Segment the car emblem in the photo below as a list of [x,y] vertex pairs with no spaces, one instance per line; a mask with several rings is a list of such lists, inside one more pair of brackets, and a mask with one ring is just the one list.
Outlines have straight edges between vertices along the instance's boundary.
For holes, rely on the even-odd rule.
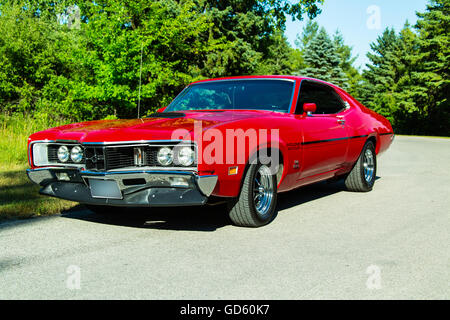
[[134,150],[134,165],[137,166],[143,166],[144,164],[144,153],[141,147],[135,147]]

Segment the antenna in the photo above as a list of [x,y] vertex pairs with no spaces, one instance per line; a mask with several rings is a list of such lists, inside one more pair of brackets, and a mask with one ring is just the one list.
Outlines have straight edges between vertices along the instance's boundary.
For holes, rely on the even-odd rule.
[[141,44],[141,48],[140,65],[140,70],[139,85],[138,102],[138,112],[137,117],[139,120],[140,116],[140,102],[141,92],[142,74],[142,67],[143,49],[143,41]]

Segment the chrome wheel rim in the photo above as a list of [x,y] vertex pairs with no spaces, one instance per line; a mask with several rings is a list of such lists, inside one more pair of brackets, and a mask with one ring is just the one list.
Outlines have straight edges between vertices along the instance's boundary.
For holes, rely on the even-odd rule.
[[375,162],[373,153],[371,149],[366,149],[363,159],[364,172],[364,176],[367,183],[371,183],[374,177],[375,167]]
[[273,190],[274,192],[273,177],[271,171],[266,165],[262,165],[258,170],[255,176],[253,184],[253,199],[256,211],[259,215],[263,217],[268,214],[273,200]]

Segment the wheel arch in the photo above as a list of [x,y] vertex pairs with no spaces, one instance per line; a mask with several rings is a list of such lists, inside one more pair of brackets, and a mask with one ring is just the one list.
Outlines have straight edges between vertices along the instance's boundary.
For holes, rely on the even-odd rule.
[[368,137],[366,142],[370,142],[369,141],[373,142],[374,145],[377,152],[378,142],[377,144],[377,139],[375,135],[372,135]]
[[259,158],[258,153],[259,155],[260,151],[267,149],[268,151],[269,149],[268,156],[271,157],[271,150],[276,150],[277,154],[278,152],[279,164],[282,165],[282,169],[281,167],[282,172],[280,177],[277,176],[277,188],[282,183],[284,178],[285,178],[287,172],[287,168],[286,163],[287,159],[284,154],[282,150],[281,144],[280,143],[279,148],[273,148],[272,149],[270,145],[266,145],[258,146],[258,147],[249,157],[245,165],[240,183],[239,189],[239,193],[241,192],[244,180],[250,166],[254,160]]

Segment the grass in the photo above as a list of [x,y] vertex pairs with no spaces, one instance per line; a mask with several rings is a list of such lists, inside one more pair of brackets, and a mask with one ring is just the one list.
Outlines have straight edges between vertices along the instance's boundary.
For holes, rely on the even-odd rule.
[[0,170],[0,221],[8,219],[23,219],[35,216],[44,216],[54,214],[74,207],[77,203],[39,195],[40,186],[33,184],[28,178],[25,171],[27,166],[21,165],[11,166],[6,170]]
[[34,119],[30,117],[22,116],[9,116],[0,114],[0,221],[8,219],[22,219],[37,216],[51,215],[68,209],[76,205],[77,203],[39,195],[40,186],[33,184],[28,178],[26,174],[27,162],[27,139],[30,134],[60,124],[40,119]]

